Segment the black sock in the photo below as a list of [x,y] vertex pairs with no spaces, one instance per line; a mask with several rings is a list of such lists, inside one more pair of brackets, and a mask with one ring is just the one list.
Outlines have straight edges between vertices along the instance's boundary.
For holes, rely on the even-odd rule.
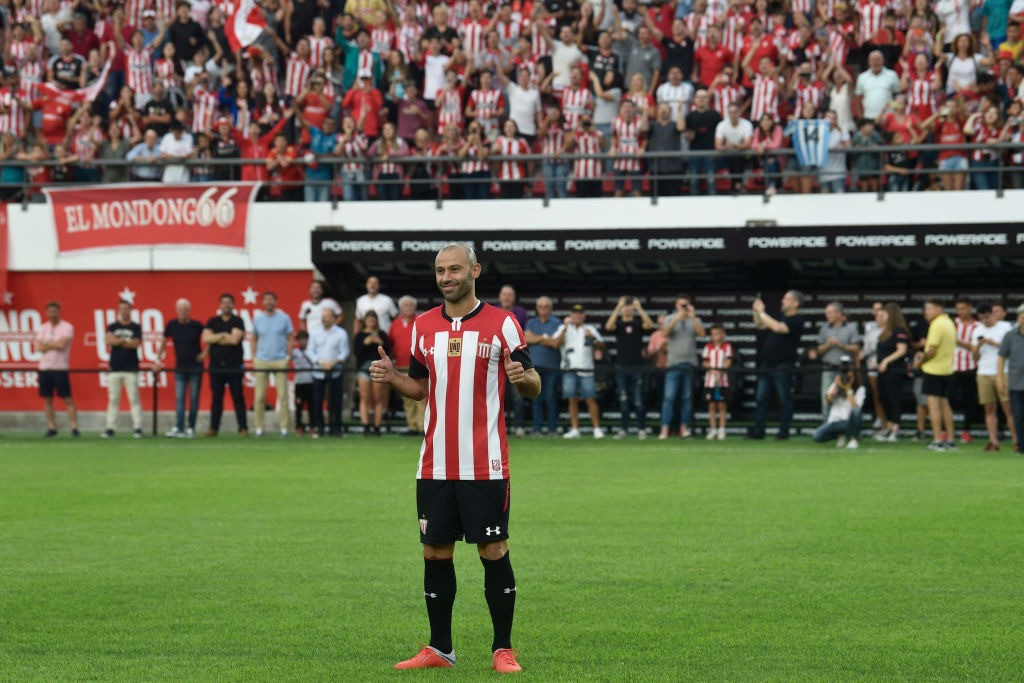
[[453,558],[447,559],[425,559],[424,582],[424,592],[431,633],[430,646],[446,654],[453,651],[451,630],[452,612],[456,594],[456,577]]
[[491,616],[494,630],[494,639],[492,645],[492,651],[505,648],[511,648],[511,635],[516,594],[516,584],[508,553],[499,560],[490,560],[480,557],[484,570],[485,595]]

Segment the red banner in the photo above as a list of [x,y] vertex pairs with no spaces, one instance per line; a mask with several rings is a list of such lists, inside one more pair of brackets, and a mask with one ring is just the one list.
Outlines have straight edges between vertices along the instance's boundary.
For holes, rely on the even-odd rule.
[[[75,327],[69,363],[73,369],[106,369],[110,355],[103,341],[106,327],[115,319],[117,302],[122,299],[133,303],[133,318],[143,328],[143,341],[139,349],[141,368],[149,368],[154,361],[164,326],[175,317],[175,301],[183,296],[192,302],[192,317],[204,323],[217,313],[219,294],[228,292],[236,298],[236,310],[249,330],[256,311],[261,309],[260,298],[264,291],[276,292],[280,309],[291,317],[296,329],[299,306],[308,295],[310,271],[269,271],[265,272],[105,272],[9,273],[8,282],[9,306],[0,312],[0,411],[22,411],[40,408],[37,371],[25,368],[34,367],[40,356],[35,347],[36,330],[45,320],[45,304],[52,299],[61,302],[63,318]],[[106,406],[106,373],[72,374],[73,397],[81,410],[104,410]],[[141,397],[146,408],[152,407],[152,385],[157,384],[160,410],[174,410],[174,377],[170,372],[140,374]],[[253,353],[249,340],[243,342],[247,367]],[[247,404],[251,404],[252,375],[246,375]],[[174,367],[173,345],[168,347],[166,365]],[[204,378],[203,407],[208,407],[209,395]]]
[[0,301],[0,308],[4,308],[10,303],[7,299],[9,294],[7,286],[8,282],[9,252],[8,213],[8,205],[5,203],[0,203],[0,294],[3,298]]
[[180,244],[245,248],[249,206],[259,186],[253,184],[221,183],[216,185],[198,184],[193,185],[127,184],[84,188],[46,189],[53,211],[60,252],[123,246],[144,246]]

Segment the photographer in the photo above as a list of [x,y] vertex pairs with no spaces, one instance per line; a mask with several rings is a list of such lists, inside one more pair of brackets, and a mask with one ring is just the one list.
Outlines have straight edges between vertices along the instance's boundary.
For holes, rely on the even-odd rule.
[[851,356],[844,356],[840,363],[840,369],[827,392],[826,397],[829,407],[827,419],[813,434],[813,440],[818,443],[823,443],[836,438],[838,448],[857,449],[861,425],[861,412],[866,392],[860,381]]
[[597,403],[594,372],[595,350],[603,350],[605,346],[598,331],[593,325],[585,324],[584,305],[577,304],[572,307],[572,312],[554,334],[551,345],[556,348],[560,348],[562,353],[562,376],[563,396],[568,398],[571,429],[564,434],[564,438],[579,438],[579,400],[583,399],[586,403],[592,422],[594,439],[604,438],[604,432],[600,426],[600,417]]
[[636,420],[638,438],[642,439],[646,438],[644,392],[644,335],[656,326],[635,296],[621,296],[605,324],[605,330],[616,335],[615,375],[621,416],[621,427],[616,436],[617,440],[627,436],[631,406]]
[[678,416],[680,438],[686,438],[690,436],[689,424],[692,417],[694,372],[698,362],[697,357],[696,338],[705,336],[705,330],[688,295],[679,295],[676,299],[674,312],[666,320],[662,328],[667,340],[667,364],[661,413],[661,428],[659,439],[668,439],[669,430],[675,416],[675,405],[678,398],[680,406]]

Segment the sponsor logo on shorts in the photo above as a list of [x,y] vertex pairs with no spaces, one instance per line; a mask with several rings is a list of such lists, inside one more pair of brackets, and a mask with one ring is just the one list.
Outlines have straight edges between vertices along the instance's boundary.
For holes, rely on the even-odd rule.
[[422,534],[426,534],[428,525],[428,520],[425,518],[419,518],[419,524],[420,530]]
[[497,526],[493,527],[485,527],[485,535],[488,536],[496,535],[500,535],[501,531],[501,526]]

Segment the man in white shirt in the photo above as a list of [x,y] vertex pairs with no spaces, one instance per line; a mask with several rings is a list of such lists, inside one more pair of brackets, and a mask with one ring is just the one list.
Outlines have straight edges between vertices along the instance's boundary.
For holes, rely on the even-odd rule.
[[683,80],[682,70],[678,66],[673,66],[668,70],[667,81],[659,86],[656,91],[656,99],[659,104],[664,103],[668,104],[672,113],[672,121],[677,123],[680,118],[684,118],[689,111],[692,104],[695,92],[694,87],[689,83]]
[[560,30],[559,40],[551,40],[552,60],[552,72],[553,76],[552,85],[553,90],[558,93],[570,84],[570,73],[574,65],[586,62],[585,56],[578,46],[578,36],[569,25],[563,25]]
[[325,434],[324,427],[323,403],[326,397],[328,409],[328,432],[331,436],[342,437],[343,433],[341,416],[342,398],[343,367],[350,354],[349,338],[347,332],[336,324],[338,319],[333,309],[325,307],[322,313],[322,327],[311,333],[308,354],[315,365],[312,372],[314,383],[311,417],[313,424],[312,439]]
[[316,331],[323,328],[323,310],[328,309],[333,310],[336,316],[342,316],[342,311],[341,307],[336,300],[324,296],[324,288],[322,282],[313,279],[309,288],[310,298],[301,303],[299,317],[299,328],[306,331],[311,335]]
[[[159,149],[161,158],[165,161],[183,161],[191,158],[194,148],[193,139],[191,133],[186,132],[182,123],[175,119],[170,123],[170,130],[161,140]],[[164,166],[162,179],[163,183],[186,183],[190,181],[188,166],[173,164]]]
[[743,184],[743,177],[746,161],[746,153],[751,147],[753,132],[753,124],[739,115],[740,108],[738,103],[729,103],[727,112],[728,116],[718,123],[715,132],[715,146],[717,151],[726,153],[723,159],[723,164],[727,167],[734,193],[741,191]]
[[604,438],[604,432],[601,428],[599,410],[596,400],[596,392],[594,376],[594,350],[603,350],[605,346],[596,327],[585,323],[584,307],[580,304],[575,304],[570,315],[558,329],[552,338],[543,342],[552,347],[561,349],[562,357],[562,377],[563,397],[568,397],[571,429],[564,434],[564,438],[579,438],[579,400],[583,399],[586,403],[592,423],[594,439]]
[[887,105],[901,89],[899,78],[894,71],[885,67],[883,54],[877,50],[873,50],[868,57],[868,63],[869,69],[861,73],[857,79],[854,93],[861,105],[862,117],[873,120],[879,117]]
[[541,111],[541,100],[539,90],[531,85],[529,72],[525,69],[519,69],[517,73],[517,84],[505,79],[503,74],[499,74],[506,83],[508,93],[509,113],[509,118],[516,123],[520,134],[532,139],[536,136],[538,121]]
[[355,315],[353,334],[357,334],[361,329],[361,322],[367,312],[372,311],[377,313],[380,328],[386,335],[389,331],[392,319],[399,314],[398,307],[390,296],[380,293],[380,280],[372,275],[367,278],[366,285],[366,293],[356,300]]
[[999,451],[999,441],[997,406],[1001,406],[1011,433],[1015,450],[1018,443],[1018,436],[1015,429],[1008,389],[1004,384],[1000,392],[997,383],[999,349],[1004,337],[1013,329],[1009,322],[998,320],[990,305],[982,304],[977,307],[977,313],[981,324],[974,329],[970,342],[973,355],[977,363],[977,372],[976,377],[979,403],[983,406],[985,413],[985,421],[989,439],[985,451]]

